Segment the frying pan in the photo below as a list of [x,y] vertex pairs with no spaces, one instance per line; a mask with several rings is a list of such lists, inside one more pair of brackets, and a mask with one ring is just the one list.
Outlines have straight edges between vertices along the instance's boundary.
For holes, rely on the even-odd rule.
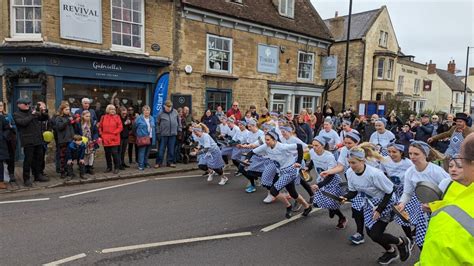
[[307,182],[311,182],[313,178],[312,177],[307,171],[303,170],[301,170],[300,173],[301,177]]
[[422,182],[418,182],[415,189],[415,193],[420,202],[424,203],[428,203],[440,200],[442,199],[443,192],[440,190],[438,186],[430,182],[424,181],[420,181]]
[[[343,202],[344,200],[342,198],[331,193],[327,192],[323,190],[319,190],[322,194],[323,195],[329,198],[339,202]],[[349,200],[345,200],[347,202],[352,202]]]
[[410,222],[410,217],[408,213],[404,210],[400,212],[394,205],[392,208],[393,211],[403,222],[408,223]]

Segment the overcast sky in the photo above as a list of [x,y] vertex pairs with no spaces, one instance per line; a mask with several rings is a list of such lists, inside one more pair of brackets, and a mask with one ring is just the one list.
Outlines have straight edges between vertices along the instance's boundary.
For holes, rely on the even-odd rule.
[[[405,54],[414,55],[417,62],[424,63],[430,60],[437,64],[437,68],[446,69],[449,61],[454,59],[456,63],[456,68],[465,73],[467,46],[474,46],[474,0],[360,0],[353,0],[352,14],[379,8],[383,5],[387,6],[396,34],[399,45]],[[311,0],[322,19],[333,18],[337,10],[340,17],[349,13],[349,0]],[[469,67],[474,67],[474,48],[470,49]]]

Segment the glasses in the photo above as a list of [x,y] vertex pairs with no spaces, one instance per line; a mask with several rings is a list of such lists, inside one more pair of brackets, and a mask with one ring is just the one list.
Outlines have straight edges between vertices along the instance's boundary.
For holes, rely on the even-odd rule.
[[237,107],[239,105],[232,105],[233,107]]

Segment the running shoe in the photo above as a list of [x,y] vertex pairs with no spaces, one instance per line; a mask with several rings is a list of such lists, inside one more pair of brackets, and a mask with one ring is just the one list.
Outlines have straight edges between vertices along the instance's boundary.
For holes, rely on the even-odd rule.
[[387,265],[394,261],[395,260],[399,258],[399,256],[397,252],[395,251],[391,252],[385,252],[382,256],[377,259],[378,263],[382,265]]
[[295,201],[292,206],[292,211],[295,212],[299,212],[301,210],[302,206],[301,204],[296,201]]
[[235,177],[242,176],[242,173],[240,172],[236,172],[235,175]]
[[353,244],[358,245],[363,244],[365,242],[364,237],[364,236],[359,233],[355,233],[354,235],[350,236],[350,240]]
[[208,175],[207,182],[212,182],[213,181],[213,177],[215,173],[214,171],[210,172]]
[[292,206],[288,206],[286,209],[286,213],[285,216],[288,220],[289,219],[292,217]]
[[218,184],[222,186],[226,184],[228,182],[228,178],[224,176],[222,176],[220,182]]
[[261,183],[259,179],[256,179],[255,182],[255,186],[256,186],[260,187],[261,185]]
[[304,209],[304,212],[303,210],[302,216],[307,217],[310,213],[312,211],[312,207],[311,204],[308,208]]
[[404,236],[401,238],[403,242],[402,244],[398,245],[397,246],[400,256],[400,260],[403,262],[407,260],[411,255],[411,248],[410,250],[411,243],[410,239]]
[[252,193],[256,191],[256,188],[254,186],[250,185],[246,188],[245,192],[246,191],[248,193]]
[[273,196],[269,194],[267,196],[263,201],[264,203],[269,204],[273,202],[274,200]]
[[337,229],[343,229],[345,228],[347,223],[347,219],[344,217],[342,218],[340,218],[337,225],[336,226]]

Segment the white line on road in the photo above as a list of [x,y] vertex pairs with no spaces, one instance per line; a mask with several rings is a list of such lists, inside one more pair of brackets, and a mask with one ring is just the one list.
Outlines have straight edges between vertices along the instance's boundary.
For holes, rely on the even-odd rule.
[[4,204],[19,203],[29,202],[44,201],[50,200],[50,198],[40,198],[36,199],[31,199],[21,200],[5,201],[0,202],[0,204]]
[[52,262],[44,264],[42,265],[45,266],[53,266],[63,264],[69,262],[86,257],[86,255],[85,253],[81,253],[81,254],[76,255]]
[[[299,219],[302,217],[303,217],[301,213],[299,214],[294,216],[289,219],[283,220],[281,221],[261,229],[262,232],[268,232],[273,230],[279,227],[294,221]],[[309,213],[313,213],[318,211],[322,209],[320,208],[315,208]]]
[[142,180],[126,183],[102,188],[90,190],[72,194],[65,195],[58,197],[61,199],[76,196],[91,193],[106,190],[121,187],[125,186],[130,185],[136,184],[148,181],[148,179],[144,179],[146,180]]
[[182,244],[212,240],[223,239],[241,237],[247,236],[251,236],[253,234],[250,232],[242,232],[240,233],[227,234],[219,235],[209,236],[193,238],[177,240],[160,242],[145,244],[136,245],[121,247],[105,249],[102,250],[101,253],[109,253],[127,251],[132,250],[149,248],[165,246],[172,245]]
[[[205,177],[202,175],[189,175],[187,176],[181,176],[165,177],[159,177],[153,179],[155,180],[168,180],[179,179],[195,177]],[[229,173],[223,173],[226,174],[231,174]]]

